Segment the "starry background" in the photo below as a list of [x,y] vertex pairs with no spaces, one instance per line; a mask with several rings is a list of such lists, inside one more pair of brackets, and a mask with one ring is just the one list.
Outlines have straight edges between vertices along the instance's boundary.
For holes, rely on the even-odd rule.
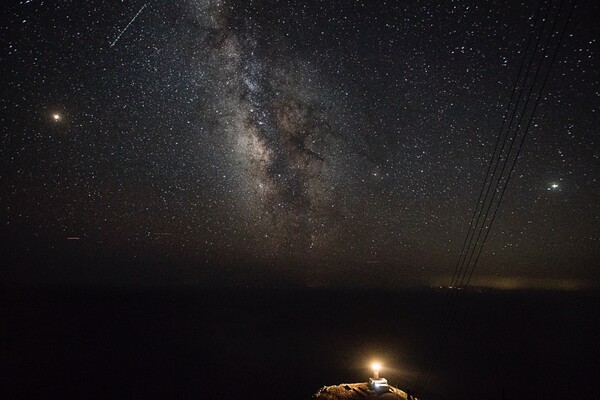
[[[1,20],[0,179],[2,274],[6,282],[148,284],[351,286],[388,287],[447,284],[450,280],[500,126],[538,3],[487,1],[218,1],[31,1],[7,2]],[[566,288],[598,286],[600,252],[600,144],[598,140],[600,106],[599,3],[582,1],[575,9],[524,148],[478,267],[474,283],[496,287],[536,286]]]

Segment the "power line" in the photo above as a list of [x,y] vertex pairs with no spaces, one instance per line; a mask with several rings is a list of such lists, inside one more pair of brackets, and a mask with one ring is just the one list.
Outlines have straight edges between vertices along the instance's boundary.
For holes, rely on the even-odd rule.
[[[573,1],[565,25],[564,25],[557,44],[552,55],[549,66],[543,80],[541,87],[538,92],[537,96],[523,135],[521,138],[517,152],[514,158],[504,185],[500,193],[500,197],[493,212],[490,224],[476,258],[475,261],[465,285],[468,286],[488,236],[491,227],[494,221],[503,198],[507,187],[523,147],[525,140],[529,133],[530,127],[533,120],[543,92],[547,83],[551,70],[556,58],[559,49],[561,45],[568,26],[575,8],[575,1]],[[536,77],[541,68],[541,63],[536,72]],[[554,31],[558,17],[555,21],[552,31]],[[551,37],[549,37],[548,44],[550,43]],[[562,9],[563,2],[561,2],[561,7]]]
[[[510,129],[519,108],[520,99],[527,85],[527,81],[540,39],[544,31],[545,19],[536,41],[517,101],[510,119],[510,122],[494,167],[489,184],[487,182],[492,165],[496,157],[496,153],[511,105],[520,77],[531,39],[535,31],[535,22],[529,37],[517,76],[494,149],[469,227],[452,279],[451,285],[466,289],[469,285],[493,223],[520,154],[540,99],[572,15],[575,7],[575,0],[572,2],[570,11],[555,49],[541,86],[538,92],[524,132],[520,140],[516,154],[512,158],[512,163],[503,185],[501,185],[506,167],[511,159],[511,153],[524,117],[527,113],[528,104],[535,87],[553,36],[564,6],[564,0],[561,0],[560,5],[551,28],[532,82],[519,118],[517,126],[503,161],[501,171],[498,177],[473,247],[471,248],[474,235],[490,192],[496,171],[501,162],[503,152],[509,136]],[[422,382],[426,383],[431,370],[442,350],[457,310],[456,304],[460,292],[452,291],[456,293],[449,302],[445,302],[446,308],[441,317],[445,317],[442,324],[445,332],[440,337],[438,351],[417,378],[417,387]],[[488,225],[485,224],[497,193],[499,197]],[[478,247],[477,255],[473,264],[468,268]],[[487,185],[487,190],[483,201],[480,200]],[[483,240],[479,242],[485,227],[485,232]],[[447,288],[446,301],[451,290]],[[550,10],[550,4],[546,11],[546,17]],[[540,3],[538,14],[542,7]]]
[[[459,258],[450,286],[456,286],[458,282],[458,278],[462,273],[462,269],[464,265],[472,243],[473,237],[489,195],[493,179],[496,174],[509,134],[512,124],[526,84],[528,75],[544,29],[546,20],[550,10],[550,6],[546,10],[546,14],[542,20],[542,24],[533,49],[532,54],[523,78],[523,82],[513,109],[502,145],[499,151],[497,151],[502,138],[508,115],[512,106],[514,94],[519,86],[521,75],[529,50],[529,46],[536,29],[537,19],[544,3],[540,3],[540,7],[537,9],[534,25],[528,39],[527,44],[512,91],[511,96],[506,108],[504,117],[488,167],[470,225],[465,239],[466,247],[466,251],[463,259]],[[495,166],[490,177],[489,173],[493,164]],[[485,191],[485,196],[481,199]],[[488,184],[488,178],[491,180]],[[481,203],[481,208],[478,207]],[[465,248],[465,243],[462,247]]]
[[[536,11],[532,28],[528,38],[518,70],[504,115],[502,123],[488,166],[473,213],[451,281],[450,286],[446,290],[444,301],[444,311],[440,314],[435,331],[440,333],[434,345],[434,348],[436,352],[430,361],[422,370],[418,376],[417,381],[417,386],[429,374],[430,370],[441,353],[445,339],[453,313],[453,308],[457,300],[457,292],[452,290],[456,285],[461,274],[464,263],[469,253],[472,240],[487,198],[488,189],[491,184],[497,169],[497,164],[500,160],[508,135],[508,130],[504,138],[500,152],[498,152],[498,148],[501,142],[503,136],[504,128],[514,100],[514,96],[519,86],[523,69],[526,63],[530,48],[531,41],[537,29],[538,19],[545,4],[541,3]],[[548,7],[534,47],[532,51],[532,57],[535,55],[548,13],[550,8]],[[522,86],[524,87],[528,73],[526,69]],[[495,162],[496,165],[490,178],[490,172]],[[514,119],[514,112],[510,117]],[[482,200],[485,192],[486,197]],[[515,104],[516,111],[518,104]]]

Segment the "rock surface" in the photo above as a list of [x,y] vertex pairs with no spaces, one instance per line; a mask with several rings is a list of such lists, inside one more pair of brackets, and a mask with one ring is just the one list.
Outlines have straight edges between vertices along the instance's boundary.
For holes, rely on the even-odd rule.
[[332,386],[326,386],[320,389],[312,398],[315,400],[353,400],[366,399],[389,400],[397,399],[406,400],[418,400],[418,399],[390,385],[376,391],[371,389],[367,383],[354,383],[350,384],[343,384]]

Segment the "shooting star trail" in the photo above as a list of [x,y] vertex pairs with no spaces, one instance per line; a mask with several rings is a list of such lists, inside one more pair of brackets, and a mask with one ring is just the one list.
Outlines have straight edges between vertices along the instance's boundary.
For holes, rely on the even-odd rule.
[[122,35],[129,27],[135,20],[137,18],[147,5],[149,3],[145,3],[135,15],[127,25],[119,34],[116,38],[110,45],[111,48],[115,45]]

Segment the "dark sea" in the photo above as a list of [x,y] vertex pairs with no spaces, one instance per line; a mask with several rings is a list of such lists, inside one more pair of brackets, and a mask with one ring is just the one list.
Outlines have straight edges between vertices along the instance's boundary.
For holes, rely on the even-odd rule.
[[[146,289],[85,287],[19,288],[10,287],[1,294],[0,372],[1,398],[69,398],[186,399],[308,399],[323,385],[366,381],[370,373],[368,366],[375,358],[384,364],[381,375],[394,385],[423,399],[600,399],[600,295],[596,292],[506,291],[464,292],[451,330],[446,330],[441,353],[435,357],[440,331],[435,327],[446,300],[446,291],[430,289],[400,291],[279,289],[231,289],[211,290],[196,288]],[[416,379],[423,365],[436,359],[424,387],[416,388]]]

